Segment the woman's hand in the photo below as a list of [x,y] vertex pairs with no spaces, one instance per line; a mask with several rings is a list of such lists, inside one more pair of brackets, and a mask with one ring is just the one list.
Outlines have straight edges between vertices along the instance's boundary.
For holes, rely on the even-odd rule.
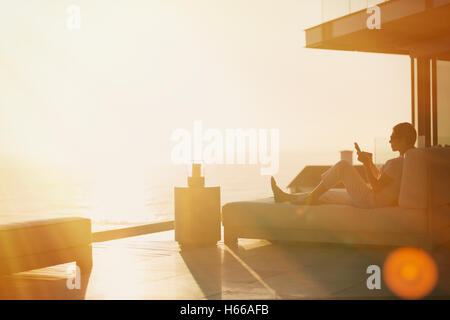
[[357,153],[357,160],[364,164],[368,164],[372,163],[372,153],[362,151]]

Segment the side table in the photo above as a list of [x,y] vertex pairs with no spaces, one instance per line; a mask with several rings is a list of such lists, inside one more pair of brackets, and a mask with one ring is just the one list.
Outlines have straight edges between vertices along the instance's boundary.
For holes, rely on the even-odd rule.
[[175,187],[174,193],[175,197],[175,239],[181,246],[186,245],[216,245],[217,241],[221,240],[220,195],[220,187]]

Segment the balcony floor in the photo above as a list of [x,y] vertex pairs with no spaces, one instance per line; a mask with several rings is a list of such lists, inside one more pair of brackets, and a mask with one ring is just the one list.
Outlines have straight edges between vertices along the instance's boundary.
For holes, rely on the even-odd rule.
[[[231,250],[221,242],[215,247],[180,250],[179,246],[174,240],[174,230],[159,233],[93,244],[93,254],[94,264],[90,277],[82,276],[83,282],[81,290],[67,290],[66,283],[69,276],[67,269],[75,264],[61,265],[8,276],[0,277],[0,299],[264,299],[351,299],[396,298],[382,281],[381,290],[369,290],[366,286],[368,275],[365,271],[370,264],[382,266],[386,256],[395,248],[377,247],[356,247],[337,245],[313,244],[273,244],[264,240],[240,239],[238,248]],[[439,282],[429,297],[450,299],[450,249],[442,246],[434,252],[433,257],[439,268]]]

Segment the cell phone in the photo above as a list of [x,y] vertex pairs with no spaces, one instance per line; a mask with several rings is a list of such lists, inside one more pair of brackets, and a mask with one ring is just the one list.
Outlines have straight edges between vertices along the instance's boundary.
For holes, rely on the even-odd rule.
[[354,144],[355,148],[358,152],[359,154],[361,151],[361,150],[358,144],[358,143],[355,142]]

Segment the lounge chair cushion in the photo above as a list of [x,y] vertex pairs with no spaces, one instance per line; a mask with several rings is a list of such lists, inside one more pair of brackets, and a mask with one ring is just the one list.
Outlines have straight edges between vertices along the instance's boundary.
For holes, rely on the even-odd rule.
[[300,230],[304,229],[322,231],[340,231],[395,232],[425,233],[427,224],[426,211],[419,209],[412,209],[396,207],[390,207],[370,209],[365,209],[347,205],[332,205],[304,206],[287,203],[274,203],[272,198],[251,201],[227,203],[222,209],[224,226],[250,227],[296,229]]
[[[450,148],[438,147],[430,148],[418,148],[410,150],[405,154],[403,169],[402,182],[399,198],[399,206],[405,208],[418,208],[423,209],[428,207],[428,201],[430,201],[430,206],[435,207],[445,206],[450,204]],[[427,194],[433,195],[431,199],[427,199]],[[430,188],[429,193],[427,193],[429,186],[430,182]]]
[[78,217],[49,217],[36,219],[35,217],[24,215],[0,215],[0,259],[5,259],[37,254],[42,253],[87,245],[91,243],[91,223],[90,219]]

